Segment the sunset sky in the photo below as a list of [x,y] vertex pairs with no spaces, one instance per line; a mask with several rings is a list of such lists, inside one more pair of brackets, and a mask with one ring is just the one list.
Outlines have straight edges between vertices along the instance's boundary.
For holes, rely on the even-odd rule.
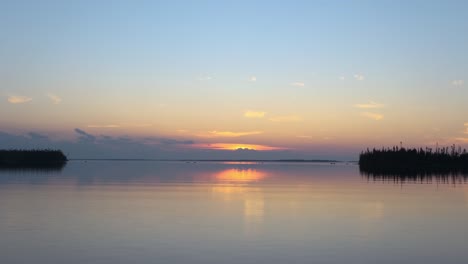
[[360,149],[403,144],[412,147],[455,144],[468,147],[468,1],[334,1],[1,1],[0,9],[0,148],[54,147],[64,149],[71,158],[215,158],[318,158],[356,160]]

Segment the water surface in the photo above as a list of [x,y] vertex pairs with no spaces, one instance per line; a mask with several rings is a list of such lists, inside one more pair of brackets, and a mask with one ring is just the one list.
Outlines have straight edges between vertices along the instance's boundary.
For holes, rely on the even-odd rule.
[[427,177],[415,180],[395,177],[372,177],[361,175],[356,165],[350,164],[254,163],[200,163],[135,161],[71,161],[62,171],[0,171],[0,263],[221,263],[466,263],[468,259],[468,186],[464,177]]

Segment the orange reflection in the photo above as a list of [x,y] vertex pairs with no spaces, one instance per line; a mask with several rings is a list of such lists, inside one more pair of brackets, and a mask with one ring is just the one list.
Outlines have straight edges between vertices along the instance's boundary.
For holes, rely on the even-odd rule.
[[266,177],[266,173],[261,172],[254,169],[249,168],[247,169],[241,169],[231,168],[233,169],[228,169],[220,172],[215,175],[216,179],[221,180],[219,181],[236,182],[245,182],[258,181]]
[[[212,187],[212,192],[215,193],[221,193],[229,195],[230,194],[242,194],[251,190],[244,187],[235,185],[224,185],[218,186],[220,185],[216,185]],[[258,189],[257,190],[258,192]]]

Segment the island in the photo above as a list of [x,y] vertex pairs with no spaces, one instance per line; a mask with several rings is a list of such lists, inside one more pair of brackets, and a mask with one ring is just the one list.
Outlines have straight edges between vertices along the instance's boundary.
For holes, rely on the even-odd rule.
[[365,173],[380,174],[432,174],[430,173],[441,174],[468,173],[468,152],[460,147],[453,145],[449,147],[436,147],[435,149],[429,148],[421,149],[412,148],[407,149],[401,146],[397,146],[390,148],[374,149],[361,152],[359,156],[359,167],[361,171]]
[[12,150],[0,150],[0,168],[60,168],[64,166],[68,160],[64,153],[60,150],[39,149],[27,150],[22,150],[14,149]]

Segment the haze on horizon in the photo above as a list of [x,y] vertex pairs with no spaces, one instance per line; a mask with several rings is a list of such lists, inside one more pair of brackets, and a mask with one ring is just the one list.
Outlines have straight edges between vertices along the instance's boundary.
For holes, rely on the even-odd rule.
[[63,149],[71,158],[262,158],[318,158],[352,160],[363,148],[399,145],[418,147],[455,144],[468,148],[468,51],[468,1],[290,1],[286,2],[256,1],[221,2],[217,1],[73,1],[1,1],[0,13],[0,148],[58,147]]

